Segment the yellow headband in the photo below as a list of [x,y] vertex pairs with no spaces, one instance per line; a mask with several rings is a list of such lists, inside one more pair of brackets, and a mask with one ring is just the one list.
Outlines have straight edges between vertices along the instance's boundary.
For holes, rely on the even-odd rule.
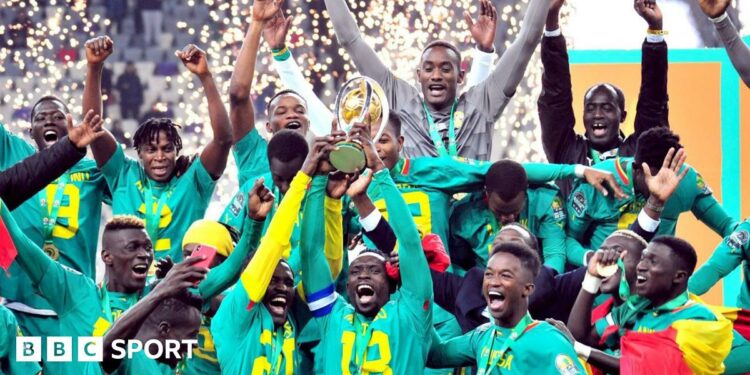
[[234,248],[230,233],[226,227],[217,221],[202,219],[193,222],[183,237],[182,245],[183,249],[187,244],[197,244],[210,246],[217,249],[217,254],[227,257],[230,255]]

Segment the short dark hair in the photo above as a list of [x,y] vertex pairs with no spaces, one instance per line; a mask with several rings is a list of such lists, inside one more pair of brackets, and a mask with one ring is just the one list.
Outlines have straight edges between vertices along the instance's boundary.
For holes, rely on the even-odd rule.
[[526,172],[523,166],[519,163],[511,160],[506,159],[493,163],[490,167],[485,177],[485,186],[488,194],[496,194],[505,201],[513,199],[528,188],[528,182]]
[[304,136],[293,130],[288,129],[284,129],[274,134],[274,135],[269,142],[267,148],[267,157],[269,161],[274,158],[286,163],[294,160],[298,158],[305,158],[309,150],[307,142]]
[[176,296],[164,299],[159,304],[154,310],[146,319],[147,324],[156,325],[163,321],[169,321],[173,323],[183,324],[190,315],[188,313],[191,309],[195,309],[200,313],[203,301],[201,297],[187,291]]
[[135,216],[131,215],[115,215],[105,224],[104,231],[120,230],[127,229],[145,229],[145,222],[141,219]]
[[537,252],[532,249],[528,246],[524,244],[516,242],[503,242],[494,246],[490,257],[500,253],[507,253],[512,255],[521,261],[522,266],[531,272],[534,279],[538,276],[541,266],[541,262]]
[[306,107],[307,107],[307,103],[306,101],[299,93],[294,90],[289,89],[285,89],[275,93],[270,99],[266,108],[266,113],[268,118],[272,117],[271,116],[271,104],[276,98],[289,94],[297,96],[302,102],[305,106]]
[[422,54],[423,55],[430,49],[434,47],[442,47],[448,49],[452,51],[457,55],[458,59],[458,68],[460,71],[461,67],[462,58],[461,53],[457,47],[451,43],[445,40],[435,40],[427,44],[427,46],[423,49]]
[[642,163],[646,163],[654,174],[660,169],[667,154],[670,148],[674,148],[676,151],[684,147],[680,143],[680,137],[668,128],[664,127],[658,127],[647,130],[638,137],[635,156],[635,168],[640,168]]
[[677,263],[678,268],[687,271],[688,275],[692,275],[697,264],[697,254],[695,248],[687,241],[677,237],[671,236],[658,236],[650,241],[651,243],[660,244],[669,248],[674,256],[673,258]]
[[625,112],[625,99],[624,94],[620,88],[610,83],[600,83],[590,87],[585,93],[584,98],[588,96],[591,91],[598,89],[602,87],[606,87],[610,88],[615,91],[617,104],[621,112]]
[[177,129],[182,127],[168,118],[149,118],[138,126],[133,137],[133,145],[136,150],[140,151],[142,146],[146,145],[152,142],[158,142],[159,133],[164,132],[168,140],[175,148],[178,153],[182,148],[182,141]]
[[[388,122],[386,126],[391,128],[395,137],[400,137],[401,135],[402,123],[401,117],[396,113],[392,111],[390,111],[388,117]],[[375,141],[377,140],[372,140]]]
[[33,122],[34,116],[36,112],[36,108],[42,103],[48,101],[55,101],[61,104],[66,114],[71,113],[67,106],[65,102],[60,98],[54,95],[45,95],[38,99],[32,107],[30,114],[30,122]]

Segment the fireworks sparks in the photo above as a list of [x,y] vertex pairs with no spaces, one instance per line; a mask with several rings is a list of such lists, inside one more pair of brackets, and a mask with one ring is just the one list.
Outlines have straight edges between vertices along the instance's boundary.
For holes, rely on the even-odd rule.
[[[1,0],[0,14],[6,22],[0,24],[0,40],[6,40],[0,49],[0,86],[0,121],[16,133],[28,127],[27,119],[10,119],[14,112],[29,107],[41,95],[52,94],[60,96],[74,113],[80,114],[85,65],[83,43],[88,38],[106,33],[113,22],[106,18],[106,10],[101,1],[69,0],[47,0],[44,7],[38,0]],[[474,47],[462,15],[464,10],[477,14],[477,2],[469,0],[419,0],[373,1],[348,0],[366,41],[376,50],[381,58],[398,76],[415,83],[415,71],[423,46],[437,38],[454,42],[464,52]],[[164,32],[171,34],[161,46],[146,48],[143,53],[148,56],[149,49],[160,48],[171,62],[180,64],[172,54],[173,50],[183,47],[175,43],[192,38],[196,44],[207,51],[214,76],[225,99],[234,62],[249,20],[252,1],[244,0],[229,2],[209,0],[173,1],[164,1]],[[345,52],[336,42],[332,26],[322,0],[290,1],[286,13],[295,16],[287,40],[297,61],[325,103],[332,105],[338,85],[357,73]],[[500,133],[494,148],[505,152],[496,156],[524,160],[543,160],[536,108],[541,71],[538,58],[534,58],[527,71],[527,76],[504,115],[496,125]],[[181,67],[177,76],[153,77],[139,66],[140,80],[154,86],[163,107],[169,101],[177,122],[186,125],[183,131],[185,153],[197,152],[210,138],[207,107],[198,81]],[[263,44],[258,62],[254,94],[258,95],[256,115],[260,121],[265,114],[265,102],[281,84],[272,67],[272,60],[267,45]],[[500,29],[498,36],[506,47],[516,38],[528,0],[519,1],[494,1],[500,13]],[[125,61],[126,50],[142,47],[131,45],[134,35],[114,35],[116,52],[107,62],[110,68]],[[236,188],[236,166],[227,166],[226,178],[221,178],[217,193],[222,204],[228,202]],[[18,48],[12,36],[23,35],[28,48]],[[126,17],[133,18],[136,10],[130,9]],[[147,95],[145,105],[152,106]],[[143,64],[148,68],[153,69],[153,64]],[[468,60],[472,53],[463,53]],[[116,70],[113,82],[120,74]]]

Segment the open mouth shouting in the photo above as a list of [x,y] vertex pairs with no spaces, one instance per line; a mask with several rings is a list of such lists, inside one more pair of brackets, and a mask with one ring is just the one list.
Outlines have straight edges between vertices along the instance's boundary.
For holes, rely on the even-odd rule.
[[369,305],[375,301],[375,290],[373,286],[369,284],[363,283],[357,286],[356,293],[358,301],[360,305]]
[[443,84],[432,84],[428,85],[428,92],[430,96],[437,97],[442,97],[446,92],[447,91],[447,87]]
[[608,133],[608,126],[604,123],[600,121],[597,121],[592,124],[591,131],[593,136],[598,137],[605,137]]
[[132,275],[133,279],[140,281],[145,281],[148,275],[149,264],[147,263],[139,263],[132,266]]
[[285,129],[296,130],[298,130],[302,128],[302,123],[298,120],[291,120],[286,124]]
[[51,145],[58,141],[60,137],[60,135],[59,131],[55,125],[48,125],[50,126],[45,126],[43,133],[43,137],[44,141],[47,145]]
[[280,316],[284,315],[286,313],[289,300],[287,295],[283,294],[278,294],[271,298],[271,299],[268,303],[267,307],[273,315]]
[[504,308],[504,305],[506,297],[502,292],[497,289],[489,289],[487,296],[488,302],[488,306],[490,310],[495,312],[500,311]]

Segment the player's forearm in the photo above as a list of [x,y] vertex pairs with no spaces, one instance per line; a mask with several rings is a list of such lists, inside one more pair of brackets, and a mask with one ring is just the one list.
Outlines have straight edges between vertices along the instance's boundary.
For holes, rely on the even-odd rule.
[[104,338],[103,349],[103,362],[100,364],[106,373],[112,373],[119,367],[122,360],[114,358],[114,354],[112,346],[115,340],[130,340],[135,338],[143,323],[166,297],[160,293],[157,287],[154,291],[148,294],[132,307],[127,310],[110,328]]
[[737,225],[737,222],[730,216],[719,202],[711,195],[698,198],[692,210],[696,217],[712,229],[716,233],[723,237],[730,235]]
[[[668,68],[668,47],[664,41],[658,42],[652,42],[647,39],[643,44],[642,49],[641,83],[637,106],[636,108],[635,129],[636,134],[640,134],[654,127],[668,125],[667,112],[668,99],[667,90]],[[647,38],[653,38],[656,36],[650,36]]]
[[255,72],[255,68],[260,42],[260,38],[263,27],[263,24],[259,22],[252,22],[247,31],[241,48],[230,80],[229,93],[230,101],[231,121],[233,129],[233,138],[235,143],[242,139],[246,134],[254,129],[254,109],[250,94]]
[[[89,110],[93,110],[95,114],[102,116],[102,107],[101,80],[103,64],[88,64],[82,102],[83,112],[84,116]],[[104,128],[104,134],[90,144],[90,146],[98,167],[102,167],[109,159],[115,151],[117,146],[117,142],[109,131]]]
[[526,171],[528,182],[533,183],[542,184],[561,179],[576,178],[576,165],[570,164],[559,164],[537,163],[523,163],[524,170]]
[[311,127],[314,133],[318,135],[329,134],[333,118],[332,113],[314,92],[312,86],[307,79],[303,76],[300,68],[295,61],[291,52],[287,47],[288,53],[278,56],[274,53],[274,64],[278,72],[282,82],[286,87],[300,94],[307,103]]
[[[21,268],[29,277],[34,285],[39,285],[49,267],[53,265],[54,261],[47,256],[41,249],[28,238],[18,226],[17,223],[4,203],[0,203],[2,206],[1,210],[2,220],[8,230],[10,236],[17,251],[17,256],[15,260]],[[7,251],[7,249],[0,249],[0,251]]]
[[301,226],[301,234],[300,245],[302,269],[302,281],[309,308],[314,317],[321,317],[327,315],[336,295],[329,265],[323,253],[319,250],[320,239],[324,237],[323,221],[320,217],[321,212],[325,212],[324,205],[325,186],[327,179],[322,176],[317,176],[313,182],[305,204]]
[[289,189],[280,204],[268,227],[266,232],[260,243],[258,250],[240,277],[241,283],[251,301],[257,302],[261,300],[266,290],[277,265],[283,254],[284,249],[289,246],[292,233],[300,207],[306,191],[307,186],[311,179],[300,170],[294,178]]
[[709,291],[719,280],[726,276],[726,274],[713,265],[708,263],[707,263],[702,266],[690,277],[688,285],[688,291],[697,295],[702,295]]
[[427,367],[436,369],[443,368],[449,368],[476,365],[476,361],[471,352],[471,336],[474,330],[461,336],[445,341],[444,342],[434,328],[430,328],[430,333],[432,338],[427,360]]
[[334,199],[324,196],[324,216],[325,234],[324,253],[329,265],[332,277],[335,281],[342,269],[343,261],[344,238],[343,219],[342,211],[343,207],[341,199]]
[[243,233],[241,237],[233,251],[225,261],[210,270],[206,277],[198,286],[199,293],[203,300],[208,300],[218,295],[238,280],[243,265],[248,255],[258,247],[264,223],[246,217],[243,226],[244,226]]
[[606,373],[613,374],[618,374],[620,370],[619,362],[620,360],[619,358],[605,353],[597,349],[592,349],[587,362],[595,366]]
[[746,85],[750,87],[750,49],[740,37],[738,31],[731,20],[726,13],[719,17],[717,22],[714,25],[720,37],[735,68]]
[[[595,344],[591,339],[593,328],[591,321],[591,316],[595,295],[583,288],[581,288],[572,308],[566,325],[575,339],[578,341],[588,345]],[[587,279],[594,276],[587,275]]]
[[566,234],[561,230],[558,236],[546,238],[543,241],[543,247],[544,265],[553,268],[559,274],[564,272],[566,260]]
[[[721,279],[730,273],[743,262],[743,255],[745,252],[743,248],[731,248],[727,242],[735,242],[734,235],[730,235],[729,239],[723,240],[716,248],[709,259],[690,277],[688,285],[689,290],[694,293],[700,295],[705,293]],[[747,246],[737,243],[732,245],[735,246]]]
[[515,92],[518,85],[523,77],[529,61],[540,40],[551,0],[532,0],[529,4],[524,18],[522,23],[523,27],[513,44],[508,48],[501,58],[489,79],[496,89],[502,89],[503,93],[508,97],[512,96]]
[[585,255],[589,250],[580,243],[577,239],[570,236],[569,232],[566,238],[566,256],[567,262],[573,265],[579,266],[583,265]]
[[393,229],[399,244],[399,256],[403,287],[409,289],[417,296],[421,298],[430,298],[432,294],[432,283],[426,258],[422,249],[420,236],[410,211],[403,197],[393,181],[388,170],[382,169],[374,174],[373,181],[375,188],[380,190],[385,201],[387,212],[392,223],[399,223]]
[[466,77],[465,89],[472,87],[484,81],[490,75],[495,53],[493,52],[487,52],[481,51],[478,47],[473,50],[474,58],[470,69]]
[[212,75],[210,73],[200,77],[205,93],[208,105],[208,111],[213,137],[201,154],[201,160],[206,170],[214,179],[218,179],[223,173],[225,168],[233,141],[229,118]]

